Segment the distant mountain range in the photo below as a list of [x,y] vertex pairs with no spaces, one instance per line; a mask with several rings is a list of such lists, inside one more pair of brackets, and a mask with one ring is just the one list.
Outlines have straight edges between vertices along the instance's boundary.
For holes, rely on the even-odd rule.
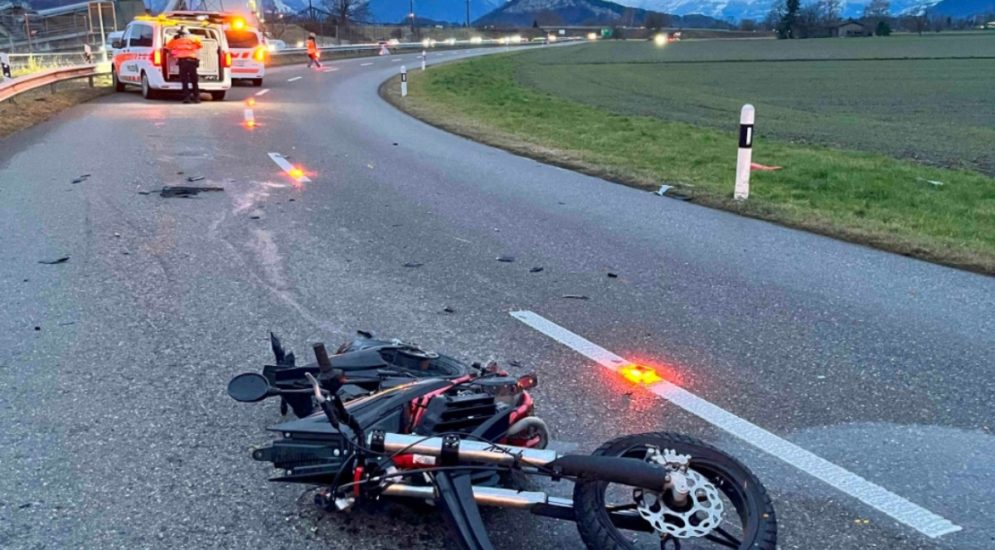
[[[635,9],[637,23],[650,11],[683,16],[674,23],[688,27],[708,27],[712,18],[734,23],[744,19],[762,20],[770,11],[776,0],[620,0],[616,3],[601,0],[470,0],[470,19],[481,24],[510,24],[531,25],[537,13],[554,14],[565,24],[577,24],[596,20],[602,23],[617,21],[626,7]],[[995,0],[891,0],[891,12],[895,15],[915,12],[927,6],[932,13],[958,18],[995,13]],[[460,24],[466,21],[466,1],[414,0],[414,10],[418,19]],[[410,8],[410,0],[368,0],[368,11],[372,22],[397,23],[406,19]],[[305,11],[308,7],[308,0],[263,0],[264,4],[288,13]],[[869,0],[843,0],[843,17],[860,17]],[[25,2],[37,10],[77,3],[81,0],[29,0]],[[155,13],[161,11],[167,0],[147,0]],[[325,0],[311,0],[315,7],[325,8]],[[802,0],[803,5],[816,0]],[[327,0],[332,6],[337,0]]]
[[[651,12],[644,9],[624,6],[620,4],[603,0],[512,0],[506,4],[475,21],[475,26],[510,26],[527,27],[537,23],[542,26],[601,25],[616,24],[641,25]],[[729,24],[710,17],[698,15],[691,15],[686,17],[673,16],[672,24],[677,26],[707,28],[728,28]]]

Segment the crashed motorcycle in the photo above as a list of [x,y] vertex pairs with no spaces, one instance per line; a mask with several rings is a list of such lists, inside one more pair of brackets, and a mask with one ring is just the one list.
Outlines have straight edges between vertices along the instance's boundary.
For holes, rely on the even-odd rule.
[[[230,380],[227,393],[240,402],[256,402],[278,396],[284,413],[291,409],[299,418],[270,428],[281,436],[269,446],[252,450],[252,459],[269,462],[282,473],[270,481],[318,485],[314,503],[329,511],[346,512],[358,503],[375,504],[385,498],[434,502],[463,549],[480,550],[493,548],[480,514],[480,505],[525,509],[536,515],[574,521],[587,548],[609,550],[647,548],[776,548],[776,515],[766,491],[755,475],[733,457],[688,436],[664,432],[626,435],[604,443],[591,455],[562,454],[547,448],[550,438],[547,426],[535,413],[535,404],[528,391],[538,383],[534,374],[514,378],[494,365],[468,364],[399,340],[379,340],[366,333],[329,355],[323,344],[314,344],[315,362],[299,366],[274,335],[270,337],[277,364],[264,367],[262,374],[243,373]],[[559,498],[521,485],[526,475],[573,483],[573,499]]]

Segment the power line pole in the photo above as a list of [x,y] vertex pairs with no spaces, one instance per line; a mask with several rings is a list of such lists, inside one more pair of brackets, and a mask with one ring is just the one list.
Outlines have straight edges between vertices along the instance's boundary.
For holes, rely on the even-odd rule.
[[413,5],[413,0],[409,0],[409,10],[410,24],[412,35],[415,31],[415,15]]
[[470,27],[470,0],[466,0],[466,28],[469,29]]

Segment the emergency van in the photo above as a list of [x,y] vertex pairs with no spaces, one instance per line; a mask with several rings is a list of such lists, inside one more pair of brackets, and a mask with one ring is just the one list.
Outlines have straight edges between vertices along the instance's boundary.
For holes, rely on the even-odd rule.
[[170,56],[164,45],[175,37],[180,27],[186,27],[191,37],[200,41],[198,76],[199,90],[210,94],[213,100],[222,101],[231,86],[231,74],[232,56],[222,26],[205,21],[185,21],[160,16],[154,17],[141,16],[128,24],[121,39],[113,45],[112,78],[115,91],[124,91],[127,85],[139,86],[145,99],[153,99],[163,91],[180,91],[182,87],[179,72],[178,60]]
[[262,86],[265,73],[265,65],[269,57],[269,53],[264,36],[260,30],[249,23],[244,15],[236,13],[199,11],[170,11],[163,14],[173,19],[192,20],[204,20],[223,26],[229,48],[232,54],[232,79],[236,81],[248,81],[254,86]]

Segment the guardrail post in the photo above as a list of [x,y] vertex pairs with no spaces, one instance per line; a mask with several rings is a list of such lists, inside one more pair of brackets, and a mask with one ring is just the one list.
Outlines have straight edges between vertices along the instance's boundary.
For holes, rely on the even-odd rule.
[[0,73],[0,82],[12,78],[9,57],[8,53],[0,53]]
[[407,76],[407,72],[406,67],[402,65],[400,68],[401,76],[401,96],[406,98],[408,91]]
[[739,144],[734,192],[734,200],[746,200],[749,195],[749,184],[751,168],[752,148],[754,133],[755,109],[751,104],[746,104],[742,107],[740,119]]
[[93,88],[94,86],[94,75],[90,75],[88,78],[88,83],[90,88]]

